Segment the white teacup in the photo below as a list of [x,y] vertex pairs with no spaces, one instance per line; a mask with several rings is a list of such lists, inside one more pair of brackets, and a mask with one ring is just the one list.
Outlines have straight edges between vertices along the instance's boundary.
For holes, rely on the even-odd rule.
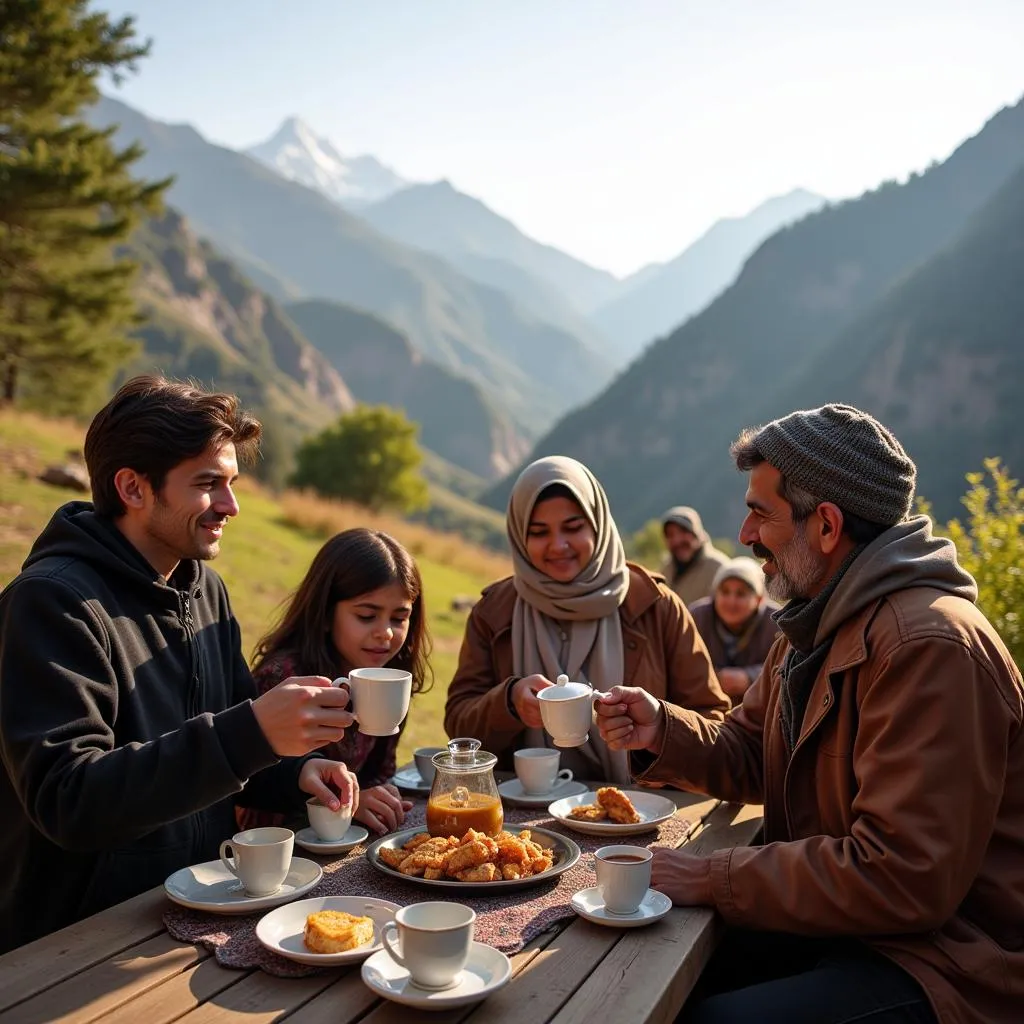
[[537,693],[542,721],[545,729],[557,746],[565,748],[580,746],[587,741],[593,720],[593,702],[596,692],[587,683],[567,682],[543,689]]
[[335,679],[332,685],[339,686],[346,685],[350,694],[350,708],[359,726],[359,733],[372,736],[388,736],[397,734],[409,710],[412,688],[412,676],[408,671],[386,668],[361,668],[350,671],[348,676]]
[[336,842],[341,840],[350,828],[354,809],[351,801],[347,804],[342,804],[338,811],[334,811],[314,797],[307,801],[307,813],[310,824],[317,836],[324,842]]
[[[409,972],[412,983],[420,988],[437,991],[450,988],[459,983],[461,973],[468,960],[473,938],[476,915],[470,907],[452,902],[424,902],[406,906],[397,912],[393,921],[386,922],[381,928],[381,940],[389,955]],[[397,933],[399,948],[395,947],[394,938]]]
[[432,759],[435,754],[446,752],[448,748],[438,747],[421,747],[414,750],[413,757],[419,774],[424,783],[430,785],[433,781],[436,769]]
[[259,827],[238,832],[230,839],[222,842],[220,848],[220,858],[225,867],[239,879],[246,892],[253,896],[266,896],[278,891],[287,876],[292,859],[294,834],[290,829],[279,827]]
[[526,748],[514,752],[514,767],[524,793],[531,795],[541,795],[549,793],[555,786],[573,780],[573,772],[568,768],[559,770],[560,751],[546,748]]
[[652,852],[639,846],[615,845],[599,848],[595,854],[595,869],[599,889],[607,912],[612,914],[629,915],[637,911],[650,886],[652,866]]

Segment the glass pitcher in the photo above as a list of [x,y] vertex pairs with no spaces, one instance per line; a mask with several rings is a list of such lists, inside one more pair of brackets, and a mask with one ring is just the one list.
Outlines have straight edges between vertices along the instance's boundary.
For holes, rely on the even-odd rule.
[[480,741],[472,738],[456,738],[448,742],[448,750],[434,755],[432,761],[436,770],[427,806],[426,817],[427,829],[431,836],[455,836],[461,839],[471,828],[493,837],[503,829],[503,810],[493,773],[497,759],[495,755],[480,750]]

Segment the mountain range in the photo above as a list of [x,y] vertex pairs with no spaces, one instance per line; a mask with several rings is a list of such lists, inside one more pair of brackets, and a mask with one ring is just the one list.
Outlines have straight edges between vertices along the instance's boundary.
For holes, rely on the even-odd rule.
[[[826,400],[859,402],[905,431],[910,453],[921,464],[920,489],[943,515],[955,514],[965,472],[979,469],[981,456],[1020,453],[1013,420],[1020,383],[1020,296],[1024,274],[1015,208],[1017,173],[1024,164],[1024,101],[999,112],[946,160],[900,184],[890,181],[854,200],[831,204],[773,235],[748,259],[736,281],[704,310],[655,343],[602,393],[567,416],[535,445],[531,458],[555,452],[574,456],[587,463],[606,487],[619,525],[631,530],[675,503],[697,504],[713,532],[733,535],[742,515],[742,483],[731,468],[727,446],[743,427]],[[504,507],[512,476],[490,490],[485,499],[496,508]]]
[[506,414],[524,439],[535,435],[565,411],[599,390],[611,376],[612,366],[579,337],[547,321],[504,292],[469,279],[439,257],[390,240],[365,221],[314,190],[285,179],[251,157],[207,142],[194,128],[157,122],[106,96],[90,111],[94,124],[117,125],[119,142],[140,141],[146,152],[137,165],[139,173],[156,178],[175,175],[168,201],[183,212],[201,235],[211,241],[262,288],[279,298],[321,298],[347,304],[377,315],[406,336],[418,350],[442,366],[479,383]]
[[780,229],[823,206],[827,200],[802,188],[766,201],[743,217],[721,219],[677,257],[664,264],[648,266],[624,282],[619,295],[596,310],[593,318],[605,335],[616,340],[618,352],[628,357],[635,355],[645,344],[665,335],[705,307],[736,278],[746,260],[760,244]]

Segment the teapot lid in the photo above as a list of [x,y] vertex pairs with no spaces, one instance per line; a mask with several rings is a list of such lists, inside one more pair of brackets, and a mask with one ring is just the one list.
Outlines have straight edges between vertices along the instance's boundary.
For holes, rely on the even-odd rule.
[[464,737],[451,739],[447,745],[448,751],[435,754],[432,759],[434,767],[466,772],[474,772],[492,769],[498,759],[494,754],[480,750],[481,742],[474,738]]

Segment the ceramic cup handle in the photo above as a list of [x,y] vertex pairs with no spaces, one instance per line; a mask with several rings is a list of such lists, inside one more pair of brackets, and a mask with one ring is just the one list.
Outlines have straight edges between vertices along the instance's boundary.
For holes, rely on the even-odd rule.
[[331,686],[340,688],[344,687],[349,692],[349,704],[348,711],[356,723],[359,723],[359,718],[357,713],[352,706],[352,692],[348,677],[341,676],[332,681]]
[[234,851],[231,843],[228,839],[221,843],[219,852],[221,861],[227,870],[236,877],[238,877],[238,872],[236,862],[234,862]]
[[398,926],[396,922],[392,920],[386,922],[382,925],[380,933],[381,943],[393,960],[401,966],[408,969],[407,964],[397,949],[397,943],[392,941],[393,937],[397,937],[398,930]]
[[574,777],[573,770],[566,768],[559,770],[556,776],[554,786],[558,786],[572,781]]

